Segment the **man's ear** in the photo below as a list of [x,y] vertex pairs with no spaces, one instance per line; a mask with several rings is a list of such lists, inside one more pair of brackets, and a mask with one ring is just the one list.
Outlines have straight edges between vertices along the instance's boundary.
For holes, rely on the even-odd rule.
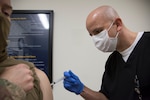
[[117,26],[117,31],[120,31],[123,25],[122,20],[120,18],[116,18],[115,23]]

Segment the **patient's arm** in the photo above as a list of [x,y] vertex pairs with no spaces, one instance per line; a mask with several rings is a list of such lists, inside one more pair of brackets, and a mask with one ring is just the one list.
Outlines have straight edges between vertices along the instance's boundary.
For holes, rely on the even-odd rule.
[[43,100],[53,100],[53,98],[52,89],[48,78],[46,74],[42,71],[36,68],[35,67],[35,71],[40,80],[40,83],[41,89],[43,93]]

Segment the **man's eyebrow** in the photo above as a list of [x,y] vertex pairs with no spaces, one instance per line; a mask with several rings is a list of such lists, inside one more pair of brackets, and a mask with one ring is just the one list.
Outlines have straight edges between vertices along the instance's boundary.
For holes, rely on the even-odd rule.
[[6,5],[5,3],[4,8],[12,10],[13,9],[12,6],[8,5]]

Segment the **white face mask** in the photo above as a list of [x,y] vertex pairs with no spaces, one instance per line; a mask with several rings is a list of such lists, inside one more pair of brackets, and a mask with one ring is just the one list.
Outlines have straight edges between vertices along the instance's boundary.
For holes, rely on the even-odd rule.
[[112,52],[116,50],[117,42],[118,39],[117,39],[119,32],[117,32],[115,37],[109,37],[108,32],[112,26],[114,22],[112,22],[108,29],[109,30],[105,29],[101,32],[98,34],[92,36],[92,38],[97,49],[98,49],[104,52]]

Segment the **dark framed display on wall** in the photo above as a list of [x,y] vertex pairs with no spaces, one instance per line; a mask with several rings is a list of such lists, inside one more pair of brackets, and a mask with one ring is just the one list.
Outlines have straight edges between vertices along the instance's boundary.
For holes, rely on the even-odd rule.
[[53,10],[14,10],[11,17],[11,26],[10,33],[8,39],[8,46],[7,48],[8,54],[16,59],[22,59],[31,62],[33,62],[37,68],[38,68],[45,72],[50,80],[51,83],[53,78],[52,75],[52,67],[53,41],[53,19],[54,14]]

